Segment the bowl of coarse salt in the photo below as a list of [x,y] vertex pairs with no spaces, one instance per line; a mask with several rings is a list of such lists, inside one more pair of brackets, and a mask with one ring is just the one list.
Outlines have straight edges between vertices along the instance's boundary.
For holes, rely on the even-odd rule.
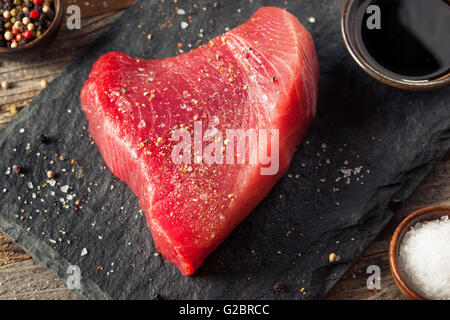
[[402,221],[395,231],[390,243],[389,254],[389,264],[395,283],[404,296],[409,299],[420,300],[450,300],[450,206],[431,206],[415,211]]

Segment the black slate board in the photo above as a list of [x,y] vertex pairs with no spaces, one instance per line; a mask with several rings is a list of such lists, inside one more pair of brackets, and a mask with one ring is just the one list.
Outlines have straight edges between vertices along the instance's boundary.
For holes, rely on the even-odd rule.
[[[227,1],[212,9],[212,1],[184,1],[178,4],[194,19],[188,29],[181,30],[179,23],[187,17],[176,15],[173,1],[141,1],[129,9],[85,54],[69,67],[36,98],[0,134],[0,207],[0,229],[42,263],[62,278],[67,279],[66,268],[71,264],[81,266],[82,294],[88,298],[191,299],[299,299],[323,297],[393,215],[388,205],[393,198],[397,204],[407,198],[450,146],[450,92],[448,88],[427,92],[405,92],[379,84],[360,71],[347,53],[340,36],[339,17],[343,1]],[[80,109],[79,92],[92,64],[101,54],[114,50],[145,58],[161,58],[177,54],[179,41],[185,50],[195,46],[243,22],[261,5],[280,5],[296,15],[311,32],[315,40],[321,71],[318,113],[312,129],[293,159],[290,171],[257,208],[207,260],[194,277],[185,278],[156,252],[151,236],[136,198],[124,184],[112,176],[86,131],[87,122]],[[70,200],[68,210],[59,199],[68,195],[60,190],[65,184],[70,186],[69,194],[87,201],[76,211],[72,210],[74,200]],[[50,167],[58,173],[55,187],[36,188],[46,182],[45,171]],[[25,167],[24,175],[6,174],[15,163]],[[39,144],[36,137],[46,133],[51,139],[49,144]],[[328,256],[333,251],[341,257],[337,263],[328,264]],[[77,164],[57,160],[56,154],[77,159]],[[350,179],[343,178],[342,168],[354,169]],[[277,294],[272,290],[275,282],[282,283],[283,291]],[[317,21],[313,24],[307,21],[312,15]],[[87,255],[81,256],[82,248],[87,248]],[[152,41],[147,40],[147,33],[154,35]]]

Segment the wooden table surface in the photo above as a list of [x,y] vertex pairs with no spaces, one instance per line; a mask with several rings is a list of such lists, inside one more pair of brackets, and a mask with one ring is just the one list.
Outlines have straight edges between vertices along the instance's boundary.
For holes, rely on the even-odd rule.
[[[64,0],[65,4],[78,4],[82,10],[82,30],[68,30],[64,22],[54,44],[46,51],[44,57],[25,63],[0,62],[0,81],[7,80],[11,85],[9,89],[0,91],[0,130],[15,116],[10,112],[12,105],[22,108],[42,89],[40,80],[44,79],[49,82],[54,78],[73,60],[82,53],[87,46],[99,36],[101,32],[121,14],[125,8],[132,4],[134,0]],[[396,226],[409,213],[424,206],[436,204],[450,204],[450,154],[449,152],[408,201],[397,210],[393,220],[333,289],[327,299],[402,299],[400,292],[396,288],[389,270],[388,259],[388,246],[390,238]],[[24,251],[0,233],[0,299],[83,299],[78,294],[66,287],[65,283],[50,271],[41,266]],[[381,290],[368,290],[366,286],[367,277],[366,268],[371,265],[378,265],[381,269]]]

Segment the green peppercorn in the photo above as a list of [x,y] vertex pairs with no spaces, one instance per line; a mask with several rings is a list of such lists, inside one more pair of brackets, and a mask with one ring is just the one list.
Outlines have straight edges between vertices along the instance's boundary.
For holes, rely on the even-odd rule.
[[13,115],[15,115],[19,113],[20,109],[15,105],[11,105],[10,108],[10,113]]

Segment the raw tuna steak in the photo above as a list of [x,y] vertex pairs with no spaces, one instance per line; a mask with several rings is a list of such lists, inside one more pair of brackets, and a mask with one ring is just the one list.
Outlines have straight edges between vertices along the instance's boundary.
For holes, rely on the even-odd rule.
[[[313,41],[310,35],[294,16],[279,8],[263,7],[247,22],[223,35],[190,52],[176,57],[158,60],[146,60],[115,52],[104,55],[96,62],[81,92],[82,109],[89,122],[89,130],[111,172],[129,185],[138,198],[158,250],[185,275],[192,275],[203,261],[258,204],[287,170],[295,149],[310,126],[315,114],[318,78],[318,65]],[[249,134],[243,148],[238,139],[228,140],[227,129],[240,129],[244,132],[259,133],[256,150]],[[265,150],[265,158],[257,153]],[[188,145],[183,148],[179,148],[182,142]],[[255,155],[260,160],[251,162]]]

